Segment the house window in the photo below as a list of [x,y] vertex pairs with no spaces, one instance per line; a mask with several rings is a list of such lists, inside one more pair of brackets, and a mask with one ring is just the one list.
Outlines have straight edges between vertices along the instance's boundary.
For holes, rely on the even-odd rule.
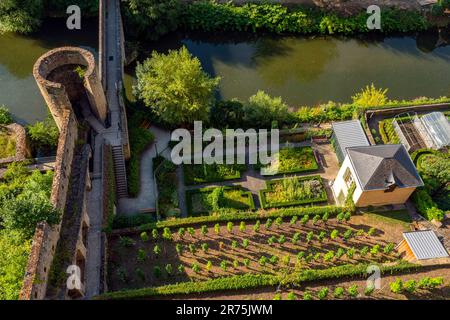
[[348,189],[354,181],[353,178],[352,174],[349,168],[347,168],[344,174],[344,176],[343,178],[347,187]]

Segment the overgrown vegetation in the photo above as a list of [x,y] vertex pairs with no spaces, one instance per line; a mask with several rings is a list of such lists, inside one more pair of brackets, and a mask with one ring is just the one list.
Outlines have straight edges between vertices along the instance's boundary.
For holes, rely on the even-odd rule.
[[313,176],[311,177],[293,177],[268,181],[266,183],[268,189],[260,191],[260,200],[262,208],[269,208],[305,204],[310,204],[320,202],[327,202],[327,197],[324,185],[320,176]]
[[58,143],[59,135],[59,131],[53,118],[50,113],[44,121],[39,121],[31,125],[27,126],[27,132],[31,142],[33,150],[38,154],[43,155],[41,154],[47,155],[55,152]]
[[319,167],[315,158],[313,150],[311,147],[301,147],[295,148],[291,147],[287,147],[281,149],[278,153],[274,155],[275,159],[269,166],[262,167],[262,174],[265,175],[283,174],[304,172],[313,171],[317,170]]
[[165,159],[161,156],[153,159],[153,168],[156,176],[156,180],[158,191],[158,206],[157,204],[158,213],[162,218],[166,218],[179,217],[180,214],[177,184],[176,167],[173,163]]
[[128,130],[130,145],[130,158],[128,162],[127,172],[128,184],[128,189],[130,197],[135,197],[139,194],[140,186],[140,165],[141,155],[145,150],[154,140],[154,135],[146,128],[142,126],[142,122],[147,118],[141,111],[134,111],[128,119]]
[[0,126],[0,159],[14,156],[16,152],[16,141],[14,135],[13,135],[6,129],[1,127],[1,124]]
[[246,165],[232,164],[234,165],[220,164],[213,164],[209,165],[204,163],[202,164],[184,164],[183,166],[185,181],[186,185],[191,185],[207,183],[218,182],[229,180],[238,179],[241,177],[241,172],[246,171]]
[[31,239],[35,230],[36,224],[41,221],[46,221],[51,225],[59,222],[60,215],[58,211],[54,209],[49,199],[53,177],[53,172],[48,172],[43,174],[38,171],[30,172],[22,164],[12,163],[8,168],[0,182],[0,299],[17,299],[22,284],[24,271],[31,243]]
[[238,187],[215,187],[211,188],[206,188],[189,191],[186,192],[187,205],[188,209],[188,214],[191,216],[196,216],[206,214],[230,212],[241,210],[251,210],[255,208],[252,195],[250,192],[246,192]]
[[420,214],[429,220],[435,219],[439,221],[443,219],[446,212],[449,212],[450,208],[450,168],[449,153],[430,150],[418,150],[411,156],[416,165],[419,172],[424,182],[424,187],[417,189],[412,198]]

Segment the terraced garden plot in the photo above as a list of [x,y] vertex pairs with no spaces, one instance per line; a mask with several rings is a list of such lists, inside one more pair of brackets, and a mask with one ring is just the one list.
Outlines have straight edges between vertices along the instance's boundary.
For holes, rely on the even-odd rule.
[[315,158],[313,150],[311,147],[299,147],[295,148],[287,147],[283,148],[278,152],[277,157],[270,165],[261,167],[261,175],[272,175],[292,173],[308,172],[318,170],[319,167]]
[[216,225],[194,226],[189,228],[165,230],[165,240],[160,229],[155,240],[151,231],[143,235],[136,234],[129,236],[110,238],[110,259],[109,286],[112,291],[126,289],[158,286],[182,282],[201,281],[235,275],[252,274],[256,273],[278,275],[284,272],[319,269],[324,270],[334,266],[353,265],[360,263],[380,263],[393,262],[399,260],[393,249],[395,244],[401,237],[401,226],[395,237],[379,228],[380,222],[370,217],[359,223],[360,216],[354,216],[346,223],[331,219],[326,222],[313,217],[294,219],[274,219],[249,222],[242,224],[236,223],[232,225],[225,223]]
[[260,191],[260,200],[262,208],[269,208],[289,206],[325,202],[327,201],[327,195],[321,176],[311,176],[309,177],[292,177],[281,179],[272,180],[266,182],[267,188],[264,190]]
[[250,192],[243,191],[240,187],[214,187],[210,188],[206,188],[194,190],[190,190],[186,192],[187,206],[189,216],[207,215],[213,212],[225,209],[228,210],[253,210],[255,207],[252,195]]
[[241,177],[241,173],[246,170],[246,165],[232,164],[234,165],[220,164],[185,164],[183,166],[185,181],[186,185],[193,185],[216,182],[238,179]]

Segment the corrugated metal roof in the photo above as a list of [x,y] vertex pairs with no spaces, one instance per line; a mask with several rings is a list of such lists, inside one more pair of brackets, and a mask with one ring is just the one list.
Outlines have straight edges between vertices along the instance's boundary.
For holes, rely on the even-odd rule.
[[334,122],[332,124],[332,128],[340,149],[344,158],[347,154],[346,149],[350,147],[371,146],[366,136],[359,120],[348,120],[350,121]]
[[430,259],[450,257],[442,244],[439,240],[434,231],[430,230],[424,230],[420,231],[407,232],[403,233],[403,237],[404,237],[415,256],[419,260]]

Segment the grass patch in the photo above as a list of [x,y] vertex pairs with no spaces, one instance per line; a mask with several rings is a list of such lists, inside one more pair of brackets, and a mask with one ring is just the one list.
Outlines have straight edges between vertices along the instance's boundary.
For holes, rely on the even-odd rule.
[[2,158],[6,158],[14,156],[16,152],[16,141],[13,135],[12,135],[6,131],[3,131],[0,127],[0,159]]
[[272,162],[269,166],[265,166],[261,168],[262,170],[261,175],[270,175],[281,174],[294,173],[314,171],[318,169],[319,167],[316,161],[313,151],[312,147],[303,147],[293,148],[287,147],[281,149],[275,157],[276,160]]
[[187,164],[183,165],[185,180],[186,185],[194,185],[206,183],[218,182],[237,179],[241,178],[241,172],[246,171],[246,165],[240,164],[227,165],[227,164]]
[[268,181],[266,183],[267,189],[260,191],[260,200],[262,208],[270,208],[305,204],[309,204],[327,201],[327,195],[321,176],[312,176],[310,177],[293,177]]
[[412,222],[411,218],[407,210],[393,210],[395,211],[375,212],[371,212],[363,213],[374,219],[387,224],[393,225],[397,225],[399,224],[406,228],[408,228],[410,223]]
[[216,187],[212,188],[206,188],[195,190],[190,190],[186,192],[186,195],[188,211],[189,216],[196,216],[207,215],[213,212],[223,211],[252,210],[255,208],[252,195],[250,192],[243,191],[240,187]]

